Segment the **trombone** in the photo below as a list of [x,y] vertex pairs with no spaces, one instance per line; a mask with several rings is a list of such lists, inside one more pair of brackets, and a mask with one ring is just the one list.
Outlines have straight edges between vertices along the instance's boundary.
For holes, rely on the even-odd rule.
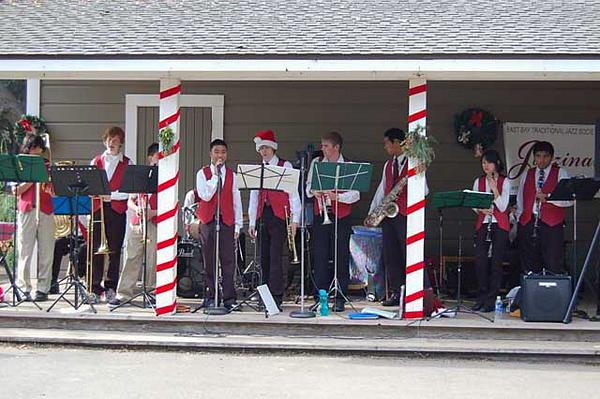
[[[107,255],[111,252],[108,245],[105,228],[104,209],[104,205],[101,197],[95,196],[91,198],[93,204],[94,200],[100,201],[100,219],[96,220],[94,216],[95,212],[92,210],[89,217],[88,224],[88,230],[86,254],[86,285],[88,289],[88,292],[91,292],[92,286],[92,274],[93,260],[95,255]],[[101,229],[100,244],[97,250],[94,250],[94,225],[100,223],[101,225]]]

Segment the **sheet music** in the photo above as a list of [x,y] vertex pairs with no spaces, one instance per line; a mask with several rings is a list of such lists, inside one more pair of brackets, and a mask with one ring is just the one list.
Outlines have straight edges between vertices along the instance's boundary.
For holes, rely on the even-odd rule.
[[[282,167],[271,165],[265,165],[263,175],[262,189],[282,191],[289,193],[297,192],[298,188],[300,171],[296,169]],[[261,188],[261,165],[238,165],[237,169],[236,180],[239,189],[251,189],[253,190]]]

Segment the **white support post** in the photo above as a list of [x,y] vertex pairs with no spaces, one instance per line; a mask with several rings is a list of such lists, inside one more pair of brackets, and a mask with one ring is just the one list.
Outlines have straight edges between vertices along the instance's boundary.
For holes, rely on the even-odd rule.
[[[419,319],[423,317],[423,292],[424,272],[425,204],[425,174],[417,174],[415,169],[417,165],[414,159],[409,159],[408,170],[409,177],[407,191],[407,228],[406,251],[406,296],[405,300],[406,308],[404,314],[405,319]],[[409,79],[409,104],[408,131],[411,132],[420,126],[426,128],[426,95],[427,89],[426,80],[422,78]],[[421,134],[426,134],[424,129]]]
[[174,314],[176,310],[177,258],[177,226],[179,205],[178,200],[179,158],[179,133],[181,81],[176,79],[161,79],[160,85],[159,122],[158,130],[169,127],[174,131],[173,150],[167,153],[160,142],[158,189],[157,222],[157,243],[156,249],[157,253],[156,278],[156,315]]

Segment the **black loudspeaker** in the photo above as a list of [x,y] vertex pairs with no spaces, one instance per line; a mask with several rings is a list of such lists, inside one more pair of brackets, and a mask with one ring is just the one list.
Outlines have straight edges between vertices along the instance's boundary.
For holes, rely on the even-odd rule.
[[521,317],[524,321],[531,322],[562,322],[567,311],[572,294],[572,290],[571,277],[564,275],[527,275],[522,277],[521,294]]
[[177,296],[185,298],[196,298],[201,296],[204,290],[204,273],[205,273],[200,245],[196,243],[182,240],[178,244],[178,254],[177,273],[178,277],[177,284]]

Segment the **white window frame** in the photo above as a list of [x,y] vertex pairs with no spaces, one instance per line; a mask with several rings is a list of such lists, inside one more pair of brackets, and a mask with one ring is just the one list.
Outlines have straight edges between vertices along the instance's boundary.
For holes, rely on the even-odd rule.
[[[125,141],[125,153],[131,160],[137,160],[137,153],[138,107],[159,107],[159,95],[129,94],[126,97]],[[224,95],[180,95],[180,107],[192,107],[211,108],[212,129],[211,132],[211,141],[218,138],[223,138],[224,120]]]

